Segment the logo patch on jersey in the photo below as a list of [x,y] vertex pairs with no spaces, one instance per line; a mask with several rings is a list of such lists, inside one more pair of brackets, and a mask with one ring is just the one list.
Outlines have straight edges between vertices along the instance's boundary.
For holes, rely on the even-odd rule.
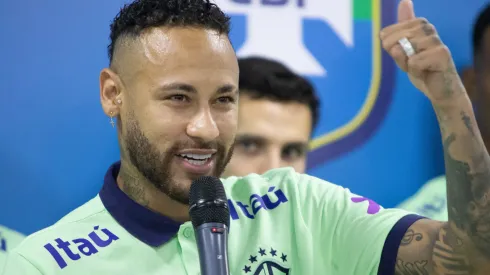
[[290,266],[288,262],[287,254],[281,253],[274,249],[275,248],[270,248],[270,250],[260,248],[250,256],[247,262],[244,266],[242,270],[243,274],[258,275],[266,274],[271,275],[275,275],[284,274],[286,275],[290,273]]
[[[81,259],[82,255],[88,257],[95,254],[99,252],[98,248],[103,248],[108,246],[114,241],[116,241],[120,238],[107,229],[100,229],[104,233],[104,237],[98,236],[101,234],[96,232],[99,228],[99,226],[95,226],[94,231],[88,234],[88,238],[80,238],[74,239],[70,241],[65,241],[60,238],[55,239],[54,242],[56,244],[48,243],[43,246],[51,255],[61,269],[65,268],[68,265],[66,256],[73,261],[77,261]],[[72,250],[70,247],[72,244],[78,247]],[[77,249],[79,253],[73,251]]]
[[361,203],[367,201],[368,203],[367,213],[373,215],[371,214],[375,214],[379,212],[381,208],[381,206],[374,201],[370,199],[363,197],[354,197],[350,199],[352,200],[351,201],[355,203]]
[[265,211],[272,210],[276,208],[280,205],[289,201],[281,189],[274,190],[277,188],[274,186],[270,186],[267,193],[261,196],[257,194],[252,194],[249,199],[249,200],[244,202],[228,200],[230,215],[233,220],[236,220],[240,218],[239,213],[237,209],[239,209],[242,217],[244,216],[250,219],[254,219],[255,217],[262,208]]
[[392,98],[396,68],[392,58],[382,50],[379,38],[380,29],[395,22],[396,0],[215,0],[216,4],[233,17],[233,28],[231,39],[239,57],[252,56],[263,56],[280,61],[295,71],[309,77],[318,89],[318,94],[321,101],[320,121],[310,146],[312,150],[308,158],[308,168],[314,167],[350,151],[366,142],[378,128],[385,116]]

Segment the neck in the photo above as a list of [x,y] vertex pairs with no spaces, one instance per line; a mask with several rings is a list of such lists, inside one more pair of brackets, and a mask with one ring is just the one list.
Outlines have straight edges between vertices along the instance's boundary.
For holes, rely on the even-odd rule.
[[188,210],[188,206],[173,200],[167,195],[158,189],[145,178],[141,174],[136,168],[126,161],[122,160],[121,163],[121,167],[117,179],[118,187],[135,202],[151,210],[178,222],[185,222],[189,220]]

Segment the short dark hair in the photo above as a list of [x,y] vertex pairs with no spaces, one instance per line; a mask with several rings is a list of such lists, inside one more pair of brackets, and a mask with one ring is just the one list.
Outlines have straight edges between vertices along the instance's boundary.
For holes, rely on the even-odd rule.
[[480,12],[474,24],[473,29],[472,39],[473,47],[473,53],[475,54],[479,53],[482,49],[484,41],[484,38],[486,30],[490,27],[490,5],[486,5]]
[[140,35],[142,31],[148,28],[165,26],[174,27],[201,27],[207,29],[215,30],[221,34],[229,35],[230,27],[230,19],[216,4],[212,3],[208,0],[135,0],[134,2],[125,5],[116,16],[110,26],[110,43],[108,47],[108,53],[110,62],[112,62],[115,46],[118,39],[123,36],[136,37]]
[[250,57],[246,58],[240,58],[238,61],[240,73],[239,78],[240,94],[246,94],[255,99],[260,99],[264,98],[280,102],[298,102],[309,106],[312,116],[312,129],[314,129],[318,121],[319,111],[319,100],[311,83],[305,78],[295,73],[284,65],[276,61],[270,59],[259,57]]

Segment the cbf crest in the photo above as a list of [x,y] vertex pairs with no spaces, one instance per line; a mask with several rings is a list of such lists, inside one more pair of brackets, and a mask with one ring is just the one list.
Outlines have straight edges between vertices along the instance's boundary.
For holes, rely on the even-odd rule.
[[250,255],[244,266],[242,270],[242,274],[259,275],[285,275],[290,274],[290,266],[288,260],[288,255],[277,250],[271,247],[267,249],[264,247],[260,247]]
[[310,78],[317,89],[321,102],[320,120],[310,147],[309,169],[348,152],[360,145],[371,137],[383,120],[391,100],[394,83],[395,63],[382,49],[379,38],[380,28],[395,23],[395,0],[229,0],[214,0],[228,14],[232,16],[232,28],[231,39],[239,57],[250,56],[261,56],[271,58],[282,62],[293,70]]

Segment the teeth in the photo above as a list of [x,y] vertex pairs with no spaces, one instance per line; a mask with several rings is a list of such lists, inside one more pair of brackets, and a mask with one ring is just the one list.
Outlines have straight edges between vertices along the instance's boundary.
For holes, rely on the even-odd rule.
[[196,165],[198,166],[203,165],[205,164],[207,160],[194,160],[185,158],[185,161],[189,162],[191,164]]
[[201,155],[197,154],[181,154],[181,156],[188,158],[190,158],[194,160],[205,160],[211,158],[212,154]]

